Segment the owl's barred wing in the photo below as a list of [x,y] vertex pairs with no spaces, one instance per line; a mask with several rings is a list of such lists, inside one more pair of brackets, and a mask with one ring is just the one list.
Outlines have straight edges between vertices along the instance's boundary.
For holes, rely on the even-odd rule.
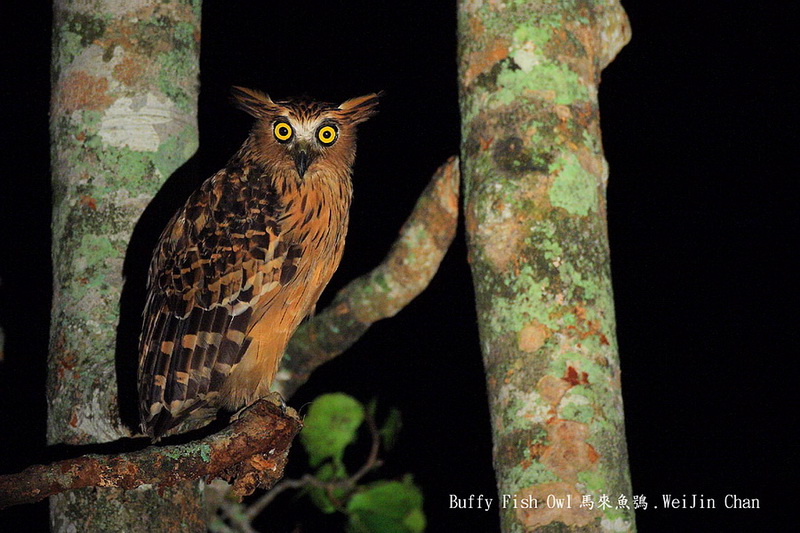
[[230,166],[209,180],[191,197],[184,208],[172,220],[162,235],[150,268],[144,328],[140,345],[139,384],[140,410],[143,430],[156,437],[178,424],[194,411],[213,401],[218,394],[226,378],[241,359],[250,342],[248,333],[260,311],[294,275],[298,252],[281,236],[280,221],[282,210],[277,196],[268,179],[259,187],[240,187],[241,182],[261,170],[256,168]]

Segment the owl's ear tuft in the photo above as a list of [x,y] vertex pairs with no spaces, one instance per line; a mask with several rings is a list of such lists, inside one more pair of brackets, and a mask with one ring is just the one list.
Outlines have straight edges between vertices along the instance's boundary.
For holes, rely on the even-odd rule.
[[382,91],[350,99],[338,106],[338,108],[347,119],[353,124],[357,124],[365,121],[372,116],[377,113],[377,107],[379,102],[379,98],[383,96],[384,92]]
[[231,87],[231,100],[234,106],[246,112],[256,118],[262,118],[274,111],[276,107],[270,97],[265,93],[259,91],[237,86]]

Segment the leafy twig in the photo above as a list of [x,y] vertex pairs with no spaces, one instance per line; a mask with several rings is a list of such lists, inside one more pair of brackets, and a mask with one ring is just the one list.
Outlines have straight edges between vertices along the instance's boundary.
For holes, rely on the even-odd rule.
[[345,490],[348,496],[353,491],[360,480],[371,471],[381,466],[383,462],[378,457],[380,446],[380,435],[372,413],[367,412],[365,418],[371,437],[370,454],[357,472],[345,479],[326,481],[321,480],[311,474],[307,474],[298,479],[285,479],[276,484],[272,489],[262,496],[247,509],[246,514],[251,520],[258,516],[280,494],[286,490],[303,488],[307,486],[313,486],[325,490],[331,502],[335,507],[340,508],[342,502],[335,496],[334,491],[339,490]]

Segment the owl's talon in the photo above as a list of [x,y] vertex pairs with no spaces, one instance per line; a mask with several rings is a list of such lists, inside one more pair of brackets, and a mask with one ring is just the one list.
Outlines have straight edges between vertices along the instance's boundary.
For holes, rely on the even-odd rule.
[[288,406],[283,396],[280,392],[272,391],[261,399],[263,399],[279,407],[280,407],[282,415],[286,416]]
[[250,408],[250,405],[249,405],[242,408],[241,408],[230,416],[229,421],[231,423],[239,419],[243,412]]

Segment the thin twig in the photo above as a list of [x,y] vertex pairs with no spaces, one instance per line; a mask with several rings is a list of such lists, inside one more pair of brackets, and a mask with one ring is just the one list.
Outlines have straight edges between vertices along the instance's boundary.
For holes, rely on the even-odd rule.
[[286,490],[301,488],[311,483],[311,480],[317,480],[309,474],[305,474],[301,479],[284,479],[278,483],[271,489],[261,496],[258,500],[248,507],[246,514],[250,520],[254,519],[279,495]]
[[355,485],[359,480],[372,470],[380,466],[383,463],[378,459],[378,455],[380,447],[380,437],[374,417],[371,413],[367,412],[365,419],[370,432],[372,442],[370,452],[366,462],[362,466],[354,475],[349,478],[351,487]]
[[243,508],[241,504],[227,500],[223,500],[220,505],[219,509],[224,518],[228,519],[233,529],[238,533],[259,533],[252,527],[251,523],[252,519]]

